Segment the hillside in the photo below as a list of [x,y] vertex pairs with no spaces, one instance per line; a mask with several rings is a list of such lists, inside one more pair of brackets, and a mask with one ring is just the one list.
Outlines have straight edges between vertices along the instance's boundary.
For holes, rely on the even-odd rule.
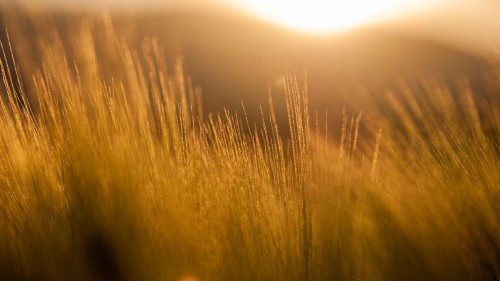
[[[289,71],[295,72],[300,80],[307,72],[307,84],[309,91],[311,108],[321,113],[328,110],[331,122],[339,121],[341,109],[345,107],[355,111],[367,111],[365,103],[373,101],[357,94],[360,87],[366,87],[371,93],[371,98],[382,99],[381,94],[396,85],[400,80],[420,75],[442,79],[451,86],[458,80],[467,77],[477,92],[483,92],[481,80],[490,67],[490,63],[480,56],[449,46],[408,36],[388,33],[374,27],[328,36],[316,36],[298,33],[242,15],[232,15],[212,13],[175,11],[150,14],[112,14],[110,18],[117,34],[124,37],[138,49],[145,37],[157,38],[160,46],[164,48],[167,62],[171,65],[181,55],[184,59],[185,72],[192,78],[193,84],[202,88],[205,112],[219,111],[223,108],[240,109],[242,100],[250,112],[259,112],[259,103],[267,104],[268,88],[274,93],[275,99],[282,99],[282,75]],[[71,40],[78,35],[78,27],[84,19],[91,20],[97,50],[105,49],[106,37],[103,16],[84,13],[63,13],[47,15],[43,13],[35,13],[29,16],[18,11],[17,13],[3,13],[4,25],[10,31],[14,48],[25,77],[29,76],[41,63],[38,52],[41,42],[50,42],[54,37],[52,30],[58,30],[67,53],[71,57]],[[284,120],[286,113],[278,108],[278,118]],[[114,70],[107,70],[105,75],[112,76]],[[254,120],[261,118],[250,114],[250,118]]]

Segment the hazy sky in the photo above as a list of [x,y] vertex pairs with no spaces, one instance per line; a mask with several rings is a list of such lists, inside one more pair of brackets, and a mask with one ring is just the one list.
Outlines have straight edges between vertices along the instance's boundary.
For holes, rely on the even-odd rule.
[[490,52],[495,55],[500,57],[500,1],[494,0],[483,0],[467,1],[443,1],[443,4],[434,7],[425,11],[408,16],[402,19],[395,18],[386,22],[380,24],[383,28],[404,33],[413,34],[428,38],[459,44],[464,47],[482,52]]
[[[404,3],[403,8],[409,5],[421,8],[413,13],[393,13],[386,17],[382,22],[378,21],[378,25],[389,30],[410,34],[415,34],[419,36],[456,44],[469,49],[477,49],[481,51],[491,52],[500,57],[500,1],[494,0],[382,0],[391,3]],[[307,14],[307,8],[296,0],[265,0],[133,0],[0,0],[4,4],[10,2],[18,3],[23,2],[29,5],[38,5],[42,3],[57,7],[90,8],[104,8],[131,10],[140,9],[165,9],[180,8],[199,10],[215,10],[224,13],[227,7],[238,8],[249,11],[246,7],[251,6],[255,3],[266,6],[267,4],[276,6],[272,9],[282,10],[291,7],[290,3],[297,2],[298,16],[287,14],[288,18],[314,16]],[[345,6],[345,0],[304,0],[305,3],[316,3],[323,5],[327,3],[333,8],[336,4]],[[360,10],[366,9],[375,0],[350,0],[350,3],[357,3]],[[258,16],[262,8],[251,11]],[[265,18],[262,11],[260,17]],[[313,15],[315,9],[311,8]],[[353,11],[359,11],[356,7]],[[307,22],[307,18],[301,21]]]

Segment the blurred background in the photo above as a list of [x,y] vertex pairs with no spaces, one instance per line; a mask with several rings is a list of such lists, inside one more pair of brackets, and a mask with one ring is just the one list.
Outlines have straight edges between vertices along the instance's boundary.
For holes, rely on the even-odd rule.
[[[23,53],[17,59],[25,81],[40,64],[37,47],[52,36],[49,25],[56,28],[63,39],[77,33],[79,23],[83,21],[95,21],[93,33],[99,34],[103,27],[103,18],[110,18],[117,33],[138,46],[144,37],[156,38],[165,50],[166,60],[171,66],[179,57],[183,59],[185,71],[191,78],[194,85],[202,89],[206,113],[219,111],[223,108],[240,109],[243,101],[252,119],[259,119],[260,103],[266,105],[269,93],[278,101],[283,98],[283,75],[288,72],[296,73],[300,81],[307,82],[311,108],[323,114],[328,111],[333,124],[340,123],[339,113],[345,107],[353,111],[364,111],[364,103],[372,102],[389,89],[395,88],[402,79],[419,79],[423,76],[437,78],[451,85],[458,79],[468,78],[476,92],[483,92],[481,80],[483,75],[500,56],[500,2],[491,0],[420,0],[348,1],[314,1],[188,0],[44,0],[1,0],[1,22],[11,36],[14,53]],[[278,108],[278,118],[285,119],[284,110]],[[370,93],[370,99],[366,99],[366,92]],[[5,32],[2,39],[6,43]]]

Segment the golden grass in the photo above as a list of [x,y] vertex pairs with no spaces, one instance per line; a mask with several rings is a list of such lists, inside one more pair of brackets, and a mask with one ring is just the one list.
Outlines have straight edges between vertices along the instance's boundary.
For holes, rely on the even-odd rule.
[[[416,92],[402,81],[400,94],[391,95],[390,109],[371,112],[367,126],[375,132],[376,139],[363,140],[357,131],[364,125],[361,116],[344,114],[340,144],[326,140],[318,125],[313,133],[306,90],[292,74],[285,77],[289,138],[280,136],[274,111],[262,112],[262,124],[250,124],[243,111],[203,115],[199,90],[192,87],[179,62],[172,73],[166,69],[161,49],[153,39],[145,40],[142,50],[133,50],[107,28],[107,50],[96,50],[88,22],[70,41],[75,59],[70,62],[62,40],[53,40],[40,49],[44,63],[33,76],[34,89],[25,92],[16,86],[15,76],[5,64],[10,48],[5,48],[1,66],[5,95],[1,98],[0,129],[0,279],[5,280],[209,280],[495,280],[500,277],[500,188],[498,95],[489,97],[490,103],[480,104],[465,82],[461,87],[463,95],[456,101],[446,86],[428,78],[419,79],[422,91]],[[493,75],[490,80],[497,94],[499,77]]]

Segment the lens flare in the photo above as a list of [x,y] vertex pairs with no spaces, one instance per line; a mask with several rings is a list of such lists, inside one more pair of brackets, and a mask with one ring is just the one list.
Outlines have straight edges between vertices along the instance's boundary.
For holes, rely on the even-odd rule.
[[258,16],[277,23],[295,28],[303,31],[320,33],[344,30],[378,21],[388,17],[399,15],[427,6],[429,4],[428,0],[348,0],[290,0],[286,1],[282,0],[234,0],[236,4],[246,10]]

